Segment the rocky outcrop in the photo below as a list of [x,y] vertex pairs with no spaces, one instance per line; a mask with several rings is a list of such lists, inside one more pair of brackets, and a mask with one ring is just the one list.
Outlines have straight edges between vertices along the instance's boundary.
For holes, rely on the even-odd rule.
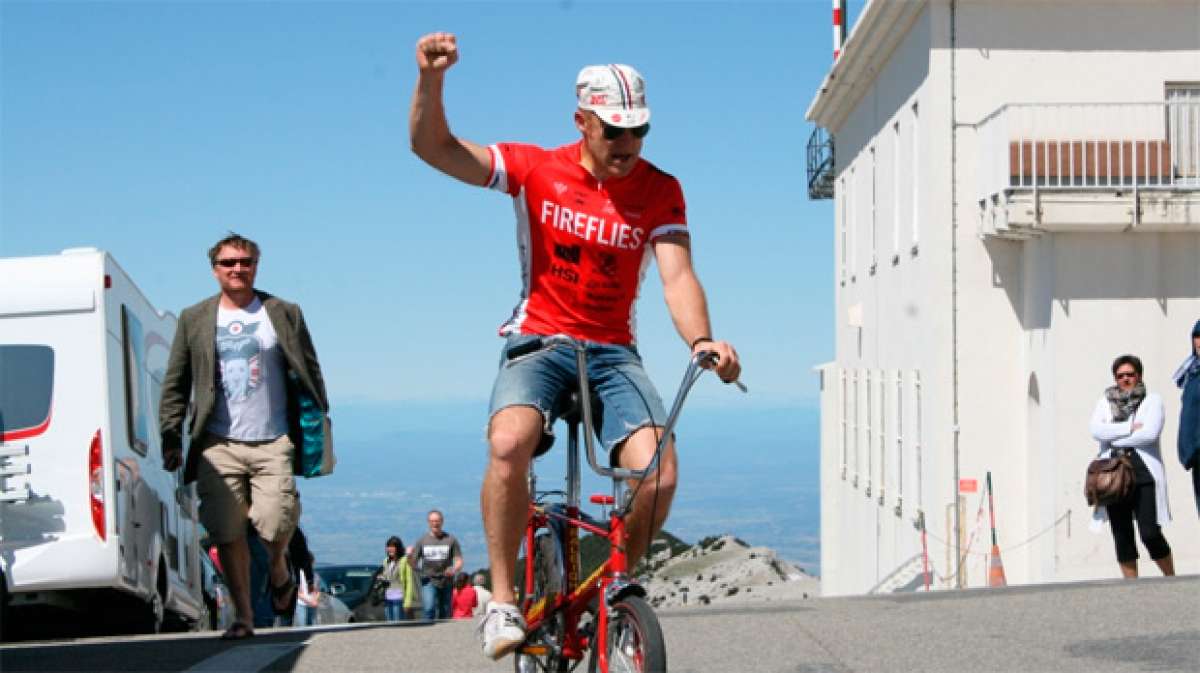
[[640,578],[654,607],[687,607],[755,601],[802,600],[819,595],[819,579],[780,557],[769,547],[751,547],[734,536],[708,537],[689,548],[681,549],[657,542],[640,568]]

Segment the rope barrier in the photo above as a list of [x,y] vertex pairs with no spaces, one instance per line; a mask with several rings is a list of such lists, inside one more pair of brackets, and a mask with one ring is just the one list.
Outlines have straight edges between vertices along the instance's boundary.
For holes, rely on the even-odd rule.
[[[1027,545],[1051,530],[1057,527],[1061,522],[1070,517],[1072,510],[1069,509],[1053,522],[1043,529],[1022,541],[1013,545],[1005,547],[1001,549],[1002,553],[1015,550]],[[990,555],[988,551],[977,552],[969,550],[973,543],[974,536],[978,529],[978,522],[976,528],[972,531],[971,540],[967,546],[967,550],[964,555],[970,554],[985,557]],[[937,542],[943,545],[950,546],[949,542],[940,538],[934,534],[926,532],[927,536]]]

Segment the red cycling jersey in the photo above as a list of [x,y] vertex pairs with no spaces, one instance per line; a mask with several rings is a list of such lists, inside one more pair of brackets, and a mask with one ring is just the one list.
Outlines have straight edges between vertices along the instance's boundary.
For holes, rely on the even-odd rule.
[[685,201],[678,180],[641,158],[630,173],[623,177],[598,182],[580,163],[582,141],[550,150],[527,144],[500,143],[489,147],[492,165],[487,187],[512,195],[517,219],[517,243],[523,283],[521,298],[510,318],[500,327],[500,334],[567,334],[576,338],[610,344],[632,344],[635,340],[635,301],[652,253],[649,244],[664,234],[687,233]]

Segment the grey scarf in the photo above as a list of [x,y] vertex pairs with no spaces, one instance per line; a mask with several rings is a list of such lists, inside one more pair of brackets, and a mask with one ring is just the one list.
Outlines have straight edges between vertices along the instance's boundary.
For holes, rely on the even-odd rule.
[[1114,385],[1106,389],[1105,396],[1110,405],[1113,422],[1124,422],[1133,416],[1146,395],[1144,383],[1140,382],[1127,392],[1122,391],[1118,386]]

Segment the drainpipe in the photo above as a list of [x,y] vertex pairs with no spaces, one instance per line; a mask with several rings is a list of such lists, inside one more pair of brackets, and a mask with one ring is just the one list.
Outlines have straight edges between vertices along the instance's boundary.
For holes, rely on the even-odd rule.
[[955,546],[955,557],[958,570],[955,574],[957,588],[965,588],[962,571],[962,531],[959,498],[960,456],[959,356],[958,337],[958,263],[957,234],[958,230],[957,199],[957,124],[956,101],[956,0],[949,0],[950,88],[951,140],[950,184],[951,203],[951,286],[952,336],[953,466],[954,483],[953,487]]

